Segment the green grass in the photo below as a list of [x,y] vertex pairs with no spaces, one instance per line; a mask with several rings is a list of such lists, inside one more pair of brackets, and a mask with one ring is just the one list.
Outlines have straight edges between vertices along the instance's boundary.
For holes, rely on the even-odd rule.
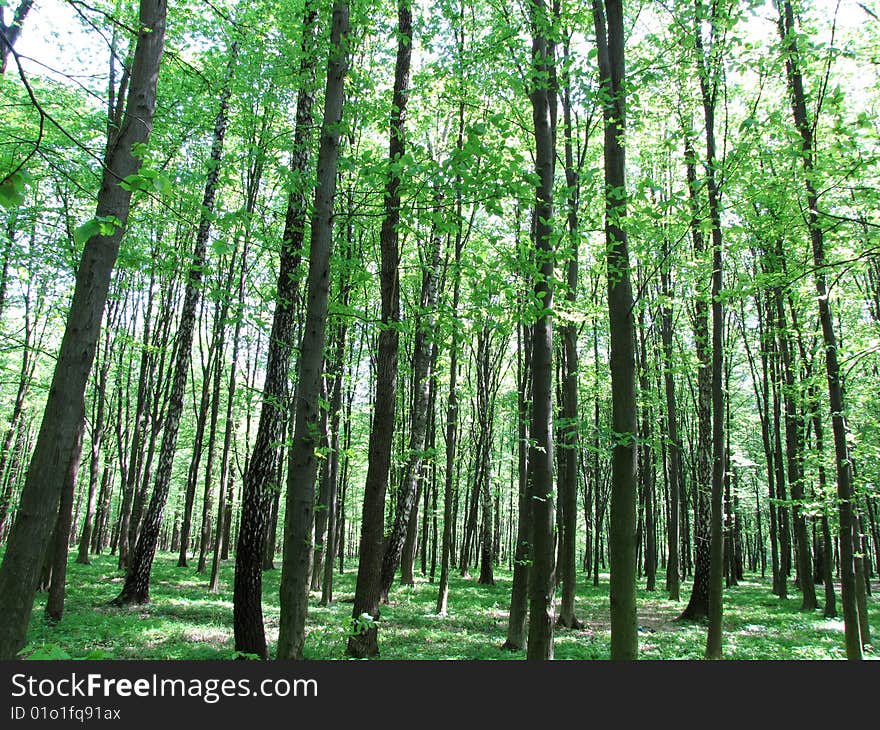
[[[106,605],[121,589],[122,575],[116,568],[115,556],[98,556],[87,566],[75,564],[71,552],[65,613],[62,623],[49,627],[42,618],[46,594],[40,594],[32,616],[25,657],[148,659],[228,659],[234,656],[232,634],[232,561],[222,565],[220,595],[207,593],[207,576],[196,575],[193,568],[176,568],[176,556],[161,552],[155,560],[149,605],[119,609]],[[496,570],[496,586],[480,586],[474,580],[451,576],[448,616],[435,615],[436,585],[418,577],[415,587],[394,586],[389,606],[382,607],[379,632],[381,659],[521,659],[525,652],[510,653],[499,649],[506,636],[511,572]],[[724,657],[730,659],[835,659],[843,657],[843,619],[825,620],[820,610],[809,615],[799,611],[799,597],[791,587],[792,598],[781,600],[771,593],[768,581],[749,574],[743,583],[725,591],[724,624]],[[707,633],[704,625],[674,623],[684,604],[667,601],[665,591],[646,592],[639,586],[640,657],[647,659],[701,659]],[[559,659],[608,659],[610,634],[607,574],[596,588],[580,574],[575,613],[586,626],[581,630],[555,630],[555,656]],[[356,571],[351,566],[344,575],[335,575],[335,602],[329,607],[318,607],[319,594],[313,594],[307,627],[306,657],[312,659],[342,659],[351,612]],[[277,639],[279,570],[264,572],[264,614],[271,653]],[[880,598],[869,597],[871,627],[876,641],[880,626]]]

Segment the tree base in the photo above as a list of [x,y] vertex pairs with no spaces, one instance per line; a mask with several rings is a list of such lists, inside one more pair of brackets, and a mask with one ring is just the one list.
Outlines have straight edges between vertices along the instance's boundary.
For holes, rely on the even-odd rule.
[[117,607],[125,607],[133,605],[141,605],[148,604],[150,600],[149,594],[145,594],[138,592],[128,592],[124,591],[118,596],[107,603],[108,606]]
[[346,655],[353,658],[360,659],[374,658],[379,656],[378,641],[377,637],[378,631],[376,627],[372,627],[359,634],[353,635],[349,637],[346,649]]
[[573,615],[571,617],[567,617],[560,615],[557,619],[556,624],[557,626],[573,630],[580,630],[584,628],[584,624]]

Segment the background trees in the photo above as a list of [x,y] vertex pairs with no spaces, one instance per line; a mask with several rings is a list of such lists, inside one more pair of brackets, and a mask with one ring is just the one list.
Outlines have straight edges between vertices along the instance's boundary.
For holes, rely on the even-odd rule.
[[[155,549],[180,556],[179,576],[202,570],[206,587],[233,598],[235,650],[267,658],[276,640],[274,617],[264,625],[262,578],[280,562],[285,588],[279,657],[309,656],[308,597],[333,606],[334,571],[358,570],[359,581],[344,642],[357,657],[378,652],[383,622],[395,621],[395,584],[437,580],[436,614],[456,614],[449,576],[469,576],[485,600],[514,573],[503,607],[508,647],[540,659],[553,656],[556,587],[560,584],[559,636],[580,636],[579,592],[589,575],[603,591],[610,572],[612,657],[633,658],[639,651],[636,588],[663,578],[684,620],[714,615],[710,656],[726,652],[717,611],[746,576],[768,573],[767,593],[814,612],[813,581],[823,583],[825,615],[833,615],[840,580],[847,653],[857,657],[869,641],[869,592],[879,558],[875,392],[880,289],[877,249],[876,25],[860,6],[813,4],[535,4],[522,10],[493,2],[360,3],[350,6],[352,32],[333,43],[330,4],[265,0],[254,4],[170,8],[168,48],[158,79],[143,76],[133,9],[61,3],[82,53],[67,76],[27,38],[47,21],[31,8],[2,77],[0,295],[0,531],[10,606],[9,656],[21,648],[38,583],[63,596],[66,547],[75,543],[82,564],[106,552],[144,587]],[[120,248],[105,264],[85,347],[68,366],[65,332],[86,322],[68,302],[89,275],[83,253],[108,236]],[[114,168],[112,142],[127,128],[121,101],[158,82],[155,121],[148,141],[143,110],[124,170]],[[341,119],[323,82],[323,64],[337,44],[351,58]],[[96,206],[101,185],[132,202],[127,217]],[[322,168],[321,144],[338,141],[338,164]],[[39,529],[20,548],[34,505],[39,505]],[[43,460],[49,499],[32,490]],[[63,396],[70,418],[51,416]],[[43,459],[45,442],[65,453]],[[234,559],[234,586],[222,571]],[[48,422],[64,434],[39,435]]]

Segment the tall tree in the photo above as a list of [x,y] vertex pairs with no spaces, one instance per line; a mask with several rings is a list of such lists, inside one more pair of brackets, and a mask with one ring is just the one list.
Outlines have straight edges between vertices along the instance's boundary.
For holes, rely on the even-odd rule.
[[401,159],[405,152],[405,128],[412,49],[412,13],[410,0],[397,0],[397,43],[389,138],[389,171],[384,193],[384,214],[380,234],[381,271],[380,276],[381,302],[381,327],[377,346],[375,396],[369,444],[369,460],[363,505],[358,570],[353,611],[353,630],[348,639],[346,653],[352,656],[362,658],[378,655],[377,629],[375,622],[379,609],[384,533],[384,508],[391,454],[396,409],[399,338],[399,230],[401,199]]
[[288,196],[279,263],[272,328],[269,340],[261,408],[256,437],[243,479],[241,515],[236,550],[233,615],[236,650],[268,658],[262,614],[262,563],[273,493],[269,486],[278,456],[278,446],[282,438],[286,422],[284,410],[289,402],[288,385],[299,292],[298,270],[300,266],[307,216],[311,126],[313,122],[312,109],[315,101],[316,37],[317,11],[311,2],[307,2],[303,13],[300,49],[300,87],[297,97],[293,151],[289,162],[293,185]]
[[67,477],[80,455],[79,433],[84,417],[84,394],[94,357],[110,280],[128,218],[132,189],[118,183],[139,171],[141,160],[132,154],[149,142],[156,102],[156,88],[165,35],[166,0],[141,0],[139,7],[139,30],[132,63],[127,100],[114,116],[119,122],[108,139],[92,234],[86,239],[77,272],[76,283],[39,433],[32,454],[18,512],[0,568],[0,615],[5,616],[0,629],[0,659],[13,659],[24,644],[40,570]]
[[158,543],[163,513],[168,497],[179,429],[184,403],[184,393],[191,361],[196,312],[201,296],[201,285],[206,258],[206,249],[211,227],[224,142],[228,121],[228,107],[233,73],[239,49],[238,42],[232,43],[214,128],[206,182],[202,201],[200,218],[194,248],[190,262],[175,345],[176,349],[171,380],[170,397],[166,413],[158,464],[152,494],[135,547],[132,553],[122,591],[113,601],[114,605],[145,604],[150,598],[150,575]]
[[535,320],[531,327],[532,343],[532,418],[530,435],[533,440],[529,456],[530,477],[528,498],[531,502],[531,526],[530,539],[532,562],[529,578],[529,617],[527,658],[532,660],[553,659],[553,645],[555,574],[553,532],[554,527],[553,472],[553,321],[552,317],[554,268],[553,213],[554,142],[551,96],[556,93],[550,83],[554,62],[551,49],[552,20],[544,0],[536,0],[530,11],[532,46],[529,86],[535,149],[535,169],[538,181],[535,193],[533,241],[537,271],[534,280]]
[[625,153],[624,138],[626,123],[625,58],[623,6],[622,0],[593,0],[594,23],[596,31],[604,123],[605,224],[609,319],[611,347],[612,428],[614,439],[612,457],[609,555],[611,574],[611,659],[636,660],[638,652],[635,585],[636,470],[637,436],[633,303],[627,235],[625,227],[626,205]]
[[349,7],[346,0],[338,0],[333,7],[321,137],[317,165],[317,183],[311,222],[311,235],[305,324],[301,341],[296,394],[294,400],[294,424],[289,456],[284,534],[284,555],[280,593],[280,622],[277,659],[302,659],[308,603],[312,550],[313,515],[317,467],[318,425],[329,297],[329,274],[333,224],[333,206],[336,189],[339,144],[344,100],[344,82],[349,62]]
[[778,26],[786,70],[786,76],[794,123],[801,139],[801,157],[804,174],[803,182],[807,201],[807,224],[812,250],[814,283],[817,295],[818,311],[824,345],[835,455],[839,512],[841,600],[844,618],[847,659],[856,660],[862,659],[862,647],[856,598],[853,540],[855,525],[853,503],[852,468],[847,440],[846,407],[841,379],[837,337],[828,294],[824,232],[820,222],[819,197],[817,191],[816,154],[813,122],[809,119],[792,5],[789,0],[781,0],[777,5],[779,16]]

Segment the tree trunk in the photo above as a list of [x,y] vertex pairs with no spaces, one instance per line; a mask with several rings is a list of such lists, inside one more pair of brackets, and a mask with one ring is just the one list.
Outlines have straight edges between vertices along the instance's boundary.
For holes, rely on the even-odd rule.
[[415,315],[415,340],[412,359],[413,379],[413,395],[408,456],[397,497],[397,506],[394,523],[391,533],[386,540],[381,572],[380,595],[382,601],[387,603],[389,590],[402,557],[408,531],[415,518],[422,476],[422,469],[429,417],[429,391],[433,374],[432,341],[434,333],[440,271],[442,240],[440,217],[442,213],[442,196],[435,197],[435,223],[422,280],[420,306]]
[[[666,569],[666,587],[670,600],[680,601],[679,534],[681,463],[681,446],[678,431],[678,418],[675,385],[673,373],[673,331],[672,290],[669,267],[665,265],[661,270],[661,286],[664,297],[664,303],[661,313],[661,336],[663,352],[663,372],[666,412],[666,431],[668,454],[668,475],[670,502],[667,529],[668,555]],[[669,257],[668,240],[664,238],[663,258],[665,262]]]
[[166,4],[163,0],[140,0],[139,33],[133,60],[128,99],[121,122],[108,141],[103,175],[96,211],[96,217],[113,217],[118,223],[109,235],[93,235],[86,241],[77,271],[76,284],[41,425],[27,474],[17,518],[10,534],[0,573],[0,659],[13,659],[24,643],[42,561],[56,518],[60,499],[72,465],[78,459],[79,429],[84,417],[84,392],[93,361],[111,274],[128,217],[132,192],[117,185],[117,181],[137,172],[141,162],[131,154],[133,146],[147,143],[152,126],[158,70],[164,45]]
[[531,336],[526,325],[520,323],[517,332],[517,378],[518,410],[517,414],[518,490],[518,511],[516,541],[514,554],[513,577],[508,623],[507,637],[501,649],[519,652],[526,644],[528,582],[531,558],[530,539],[530,512],[528,455],[529,427],[530,419],[528,395],[531,381]]
[[837,349],[837,341],[828,294],[825,269],[824,235],[819,220],[818,197],[814,180],[814,162],[815,152],[812,128],[808,115],[795,32],[793,11],[789,0],[779,2],[779,31],[785,52],[786,73],[795,126],[800,134],[804,182],[808,208],[808,225],[814,265],[814,279],[824,346],[836,463],[840,534],[840,570],[847,659],[856,660],[863,658],[858,609],[856,602],[856,579],[854,565],[852,536],[854,527],[853,506],[852,469],[847,441],[846,408],[841,381]]
[[611,659],[636,660],[638,652],[635,579],[636,465],[636,441],[637,437],[634,345],[633,300],[626,232],[623,226],[626,213],[625,161],[625,67],[623,9],[620,0],[593,0],[601,84],[604,90],[605,218],[609,318],[611,349],[612,430],[616,436],[612,454],[611,495],[611,523],[609,537],[609,554],[611,573]]
[[532,344],[532,419],[530,433],[532,442],[528,459],[530,476],[527,498],[531,501],[530,541],[532,560],[529,578],[529,606],[527,658],[531,660],[553,659],[554,597],[555,591],[553,469],[553,334],[552,311],[554,256],[552,236],[554,153],[552,99],[555,90],[551,86],[554,62],[548,33],[551,25],[551,18],[544,0],[537,0],[529,10],[532,29],[531,74],[529,86],[535,148],[535,170],[538,181],[535,193],[533,244],[537,274],[534,278],[534,297],[538,304],[538,314],[531,328]]
[[163,514],[169,491],[172,469],[183,406],[184,395],[191,358],[196,313],[201,293],[201,283],[207,243],[209,236],[227,123],[227,114],[233,69],[238,51],[238,45],[233,43],[225,82],[215,123],[209,169],[202,202],[200,221],[186,285],[184,299],[176,340],[176,350],[170,393],[153,491],[136,546],[132,553],[123,589],[112,603],[116,605],[139,604],[149,602],[150,574],[157,547]]
[[389,140],[389,162],[391,166],[384,193],[384,216],[380,232],[381,270],[380,277],[381,299],[381,330],[378,338],[374,410],[368,449],[368,467],[363,505],[358,571],[353,610],[353,630],[348,639],[346,653],[357,658],[364,658],[378,655],[377,619],[380,600],[384,534],[384,508],[395,422],[399,337],[399,264],[400,172],[394,165],[405,153],[404,130],[409,89],[409,80],[412,46],[412,17],[410,0],[397,0],[397,46]]
[[[304,184],[290,192],[288,197],[276,292],[276,303],[268,349],[260,415],[254,446],[243,479],[241,512],[235,560],[234,605],[234,630],[236,651],[268,658],[262,615],[262,564],[272,495],[269,484],[277,459],[278,446],[285,429],[284,409],[288,401],[288,382],[299,292],[298,271],[301,259],[308,204],[307,189]],[[309,165],[310,132],[315,94],[314,80],[317,61],[315,33],[318,12],[308,3],[303,16],[300,75],[303,80],[297,98],[294,148],[290,164],[292,176],[307,180]]]
[[[53,624],[61,621],[64,609],[66,578],[69,548],[69,538],[71,531],[71,511],[79,466],[79,460],[75,458],[70,464],[63,493],[60,500],[55,533],[55,541],[51,548],[54,553],[46,558],[52,561],[51,577],[45,613],[46,621]],[[78,438],[80,448],[84,426],[84,422],[80,427]],[[75,453],[80,454],[82,449],[76,448]]]
[[[562,512],[561,557],[561,571],[562,591],[558,624],[575,630],[583,626],[575,615],[577,526],[578,518],[577,494],[579,413],[578,408],[578,371],[577,328],[574,323],[566,323],[562,329],[564,369],[562,414],[564,426],[561,430],[561,458],[565,466],[559,477],[560,507]],[[566,300],[573,309],[578,297],[578,248],[579,226],[578,213],[580,185],[578,172],[575,167],[570,76],[566,71],[561,97],[564,123],[563,131],[566,187],[567,228],[570,251],[566,267]],[[564,46],[564,59],[568,60],[569,50],[567,42]]]
[[329,305],[329,268],[332,245],[333,206],[337,179],[339,141],[344,99],[344,81],[348,66],[349,7],[346,0],[337,0],[333,7],[324,109],[317,166],[318,174],[312,216],[308,284],[305,324],[300,347],[292,445],[289,451],[284,537],[284,550],[280,594],[280,624],[277,659],[301,659],[303,650],[305,623],[308,607],[311,562],[314,496],[317,467],[315,452],[326,329],[326,322]]

